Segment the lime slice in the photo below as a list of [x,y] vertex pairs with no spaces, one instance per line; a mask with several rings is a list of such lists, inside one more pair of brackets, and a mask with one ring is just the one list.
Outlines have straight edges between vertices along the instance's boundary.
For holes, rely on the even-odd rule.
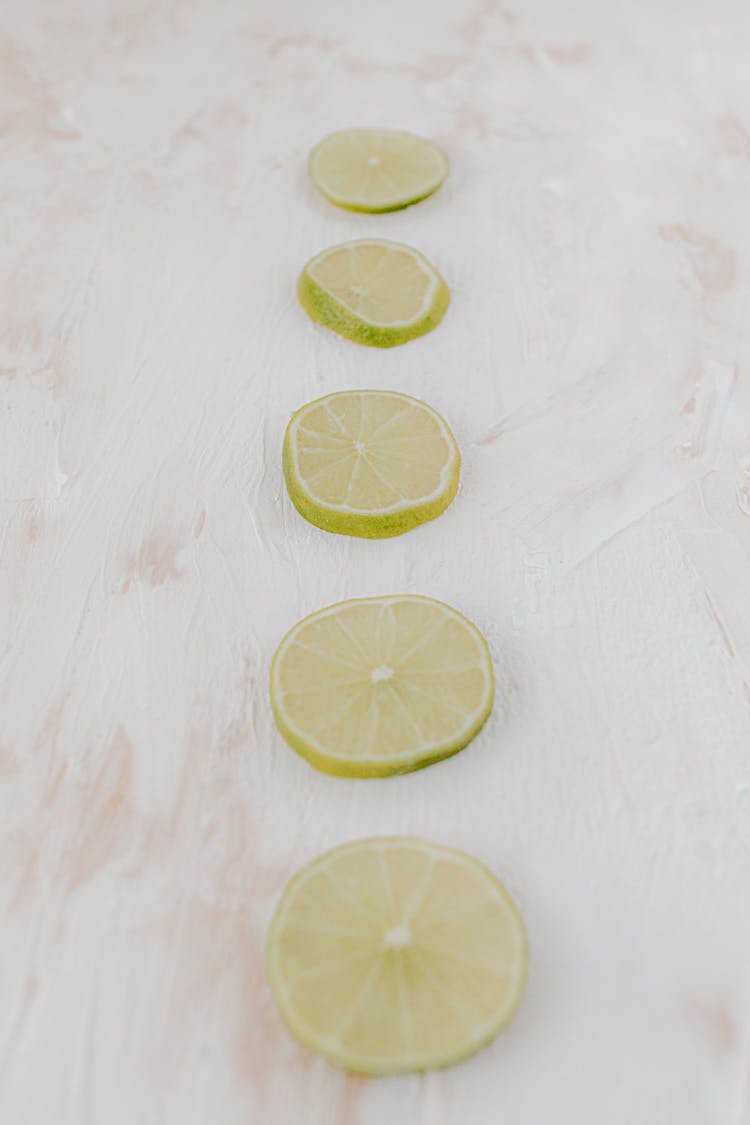
[[286,1025],[301,1042],[348,1071],[385,1075],[448,1066],[471,1055],[494,1038],[514,1016],[525,983],[527,956],[525,931],[518,910],[503,885],[480,863],[466,854],[412,838],[387,837],[352,842],[326,853],[303,869],[288,883],[270,926],[266,955],[271,987]]
[[318,189],[331,203],[350,210],[368,212],[387,212],[404,208],[425,198],[438,189],[448,175],[449,165],[445,153],[432,142],[404,131],[378,128],[354,128],[336,132],[326,137],[312,150],[309,161],[310,176]]
[[402,344],[433,329],[445,315],[450,299],[449,291],[437,270],[416,250],[403,244],[382,239],[361,239],[334,246],[323,251],[308,262],[299,277],[298,292],[300,303],[313,320],[358,343],[380,347],[389,347]]
[[401,393],[382,391],[336,392],[308,404],[295,413],[287,428],[283,450],[284,475],[291,500],[304,518],[327,531],[368,538],[396,536],[440,515],[454,499],[459,481],[460,455],[452,433],[438,413],[422,402]]
[[271,669],[271,702],[278,727],[289,744],[318,769],[341,776],[371,777],[410,772],[452,755],[466,746],[481,728],[491,711],[494,689],[491,659],[485,640],[473,624],[449,606],[419,595],[363,598],[334,604],[302,620],[285,636],[275,654]]

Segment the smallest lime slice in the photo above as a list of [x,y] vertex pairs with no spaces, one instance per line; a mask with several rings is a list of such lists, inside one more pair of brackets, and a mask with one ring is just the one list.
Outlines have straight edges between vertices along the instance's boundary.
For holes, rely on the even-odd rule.
[[283,468],[289,496],[302,517],[326,531],[367,538],[383,538],[399,535],[441,515],[455,497],[459,482],[460,456],[453,434],[441,416],[425,403],[399,392],[364,390],[333,393],[304,406],[294,414],[286,430],[283,451]]
[[310,175],[318,190],[331,202],[345,209],[373,213],[399,210],[424,199],[437,190],[446,178],[449,168],[447,156],[435,143],[408,132],[382,128],[350,128],[327,135],[312,151],[309,160]]

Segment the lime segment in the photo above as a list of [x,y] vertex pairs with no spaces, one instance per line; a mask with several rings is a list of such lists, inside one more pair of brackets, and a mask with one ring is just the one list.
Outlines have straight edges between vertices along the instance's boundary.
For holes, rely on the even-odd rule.
[[288,884],[273,918],[267,942],[267,965],[273,993],[286,1024],[300,1041],[338,1065],[357,1072],[385,1075],[446,1066],[464,1059],[492,1040],[516,1012],[525,981],[527,956],[525,932],[519,912],[504,887],[481,863],[466,854],[413,838],[387,837],[353,842],[327,852],[297,874]]
[[380,347],[399,345],[426,333],[438,325],[448,307],[450,295],[443,279],[423,255],[409,246],[383,239],[361,239],[327,248],[309,261],[301,273],[298,283],[299,301],[313,320],[358,343]]
[[328,531],[369,538],[396,536],[440,515],[454,499],[459,482],[460,456],[453,434],[439,414],[424,403],[401,393],[380,391],[338,392],[309,403],[294,414],[286,431],[283,452],[283,467],[289,495],[298,511],[313,524]]
[[339,131],[327,136],[312,150],[309,161],[310,176],[318,189],[330,202],[346,209],[367,212],[386,212],[404,208],[429,196],[444,182],[449,170],[448,159],[442,150],[432,142],[408,132],[378,128],[354,128]]
[[271,671],[271,701],[277,725],[288,743],[318,769],[341,776],[372,777],[410,772],[462,750],[480,730],[492,709],[494,682],[489,650],[479,630],[457,611],[438,601],[413,595],[359,599],[335,604],[302,620],[283,639],[273,659]]

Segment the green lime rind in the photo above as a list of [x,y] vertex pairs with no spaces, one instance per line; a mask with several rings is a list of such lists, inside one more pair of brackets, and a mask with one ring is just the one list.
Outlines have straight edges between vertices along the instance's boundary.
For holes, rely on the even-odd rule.
[[430,332],[442,321],[450,303],[450,292],[443,278],[435,271],[438,281],[438,286],[429,310],[420,318],[408,324],[390,327],[378,325],[364,321],[317,283],[305,267],[299,277],[297,290],[299,302],[312,320],[346,338],[362,345],[385,348],[401,345]]
[[[472,724],[455,739],[433,745],[428,750],[387,759],[380,755],[365,759],[360,757],[342,758],[326,752],[311,742],[287,720],[279,699],[282,693],[277,688],[277,668],[288,641],[296,631],[313,618],[334,607],[325,607],[297,622],[283,637],[273,657],[270,672],[270,700],[276,725],[288,745],[317,770],[334,776],[352,778],[382,778],[414,772],[453,756],[466,748],[482,729],[491,713],[494,702],[495,684],[491,655],[486,640],[477,627],[457,610],[437,600],[419,595],[408,596],[446,608],[472,631],[480,641],[486,660],[488,691],[482,708]],[[363,602],[368,602],[388,599],[360,598],[336,602],[336,607]]]
[[397,212],[419,203],[433,195],[443,183],[448,174],[446,170],[445,175],[435,186],[424,192],[413,197],[387,205],[373,206],[362,204],[357,205],[341,201],[329,194],[317,183],[316,186],[321,195],[332,204],[351,213],[382,214]]
[[[286,429],[282,452],[282,468],[289,497],[299,514],[311,524],[329,533],[372,539],[396,537],[438,517],[450,506],[458,491],[461,467],[461,457],[455,438],[444,420],[440,418],[454,451],[454,464],[448,481],[442,492],[426,501],[388,512],[379,513],[347,512],[312,498],[297,474],[294,459],[292,434],[295,420],[316,403],[312,402],[305,405],[293,415]],[[434,412],[419,400],[410,399],[422,407]]]
[[[434,844],[412,836],[370,837],[344,843],[322,854],[295,873],[285,886],[269,926],[265,946],[266,969],[271,991],[285,1026],[297,1041],[332,1064],[350,1073],[376,1077],[395,1076],[446,1068],[462,1063],[490,1045],[508,1026],[516,1015],[528,980],[529,942],[526,927],[518,907],[502,882],[486,865],[467,852]],[[285,980],[278,952],[278,938],[285,920],[285,907],[300,885],[304,884],[312,869],[325,864],[329,857],[349,849],[385,842],[400,845],[412,845],[433,848],[450,855],[482,872],[513,918],[518,930],[522,949],[514,991],[509,1003],[482,1035],[449,1051],[417,1055],[404,1055],[396,1062],[377,1062],[356,1053],[334,1048],[299,1018],[288,998]]]

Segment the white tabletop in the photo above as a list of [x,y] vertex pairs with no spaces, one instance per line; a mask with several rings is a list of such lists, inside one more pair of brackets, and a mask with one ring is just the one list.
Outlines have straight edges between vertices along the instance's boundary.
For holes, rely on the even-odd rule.
[[[13,1125],[740,1125],[750,1122],[750,111],[748,4],[739,0],[525,0],[384,0],[366,5],[329,0],[6,0],[0,81],[0,456],[2,575],[0,782],[0,1121]],[[288,874],[328,846],[361,835],[412,832],[475,853],[504,879],[524,912],[532,947],[529,986],[513,1028],[474,1059],[449,1071],[389,1081],[349,1078],[298,1047],[280,1024],[264,978],[263,932]],[[351,782],[318,774],[284,745],[271,720],[267,688],[269,660],[280,637],[300,616],[346,596],[407,591],[435,596],[465,611],[488,635],[501,691],[493,718],[471,747],[448,762],[397,780]],[[289,413],[312,396],[352,387],[395,388],[425,398],[453,424],[465,461],[460,495],[443,518],[401,538],[376,543],[329,536],[303,523],[284,494],[279,451]],[[324,246],[368,233],[414,243],[442,270],[454,295],[447,318],[431,336],[390,351],[361,348],[312,324],[297,305],[294,280],[305,259]],[[434,137],[451,156],[451,178],[431,200],[392,216],[351,216],[319,199],[305,175],[306,153],[323,134],[349,124],[387,124]]]

